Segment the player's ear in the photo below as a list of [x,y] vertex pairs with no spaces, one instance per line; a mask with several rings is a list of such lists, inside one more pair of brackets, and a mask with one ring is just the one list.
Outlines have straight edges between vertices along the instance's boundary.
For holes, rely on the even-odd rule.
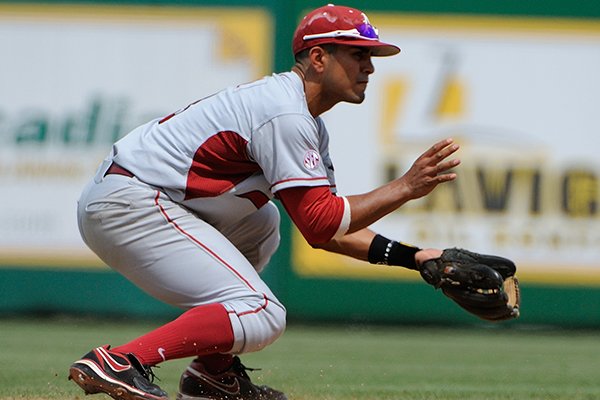
[[319,46],[315,46],[309,49],[308,58],[310,62],[311,67],[317,72],[322,72],[325,66],[326,61],[328,53],[323,47]]

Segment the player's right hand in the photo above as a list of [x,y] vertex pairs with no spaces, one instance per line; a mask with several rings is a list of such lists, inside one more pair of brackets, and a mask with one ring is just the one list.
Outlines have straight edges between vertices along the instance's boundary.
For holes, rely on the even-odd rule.
[[454,143],[453,139],[449,138],[436,143],[416,159],[411,167],[400,179],[408,188],[412,199],[416,199],[427,195],[440,184],[446,182],[456,179],[457,174],[451,171],[452,169],[460,164],[460,159],[447,159],[460,148],[458,144]]

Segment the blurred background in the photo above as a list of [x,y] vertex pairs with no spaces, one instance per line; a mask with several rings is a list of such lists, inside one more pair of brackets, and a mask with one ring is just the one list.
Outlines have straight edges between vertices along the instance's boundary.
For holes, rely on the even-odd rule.
[[[389,237],[424,247],[460,247],[503,255],[517,261],[523,292],[522,317],[503,326],[600,327],[600,123],[600,3],[594,0],[500,1],[388,0],[346,1],[342,4],[365,10],[383,40],[398,44],[403,50],[397,57],[373,60],[376,71],[370,81],[366,100],[361,106],[342,104],[323,116],[331,134],[331,149],[340,194],[364,193],[402,174],[420,153],[440,138],[451,136],[461,145],[459,179],[421,200],[409,204],[373,227]],[[79,193],[115,141],[141,122],[168,114],[223,87],[242,83],[292,67],[291,37],[301,15],[325,2],[264,0],[223,0],[123,1],[0,1],[0,316],[53,315],[120,316],[169,319],[181,312],[154,300],[102,264],[81,242],[74,213]],[[282,245],[263,276],[287,307],[290,321],[460,325],[479,323],[424,283],[415,272],[369,265],[309,248],[285,217],[282,222]]]

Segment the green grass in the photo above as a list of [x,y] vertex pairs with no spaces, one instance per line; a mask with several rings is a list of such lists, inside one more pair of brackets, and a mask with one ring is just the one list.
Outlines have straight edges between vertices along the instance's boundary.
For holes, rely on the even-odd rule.
[[[349,326],[339,327],[312,327],[292,325],[280,340],[261,352],[242,356],[246,366],[263,368],[251,373],[255,382],[267,384],[285,391],[293,400],[408,399],[460,399],[571,400],[600,398],[600,335],[596,332],[501,329],[482,327],[466,329],[446,329],[407,327]],[[83,392],[66,378],[69,364],[94,346],[107,343],[120,344],[153,328],[151,323],[119,321],[114,322],[57,318],[37,320],[0,319],[0,399],[84,399]],[[155,371],[161,379],[160,385],[174,397],[179,376],[189,360],[175,360],[163,364]],[[96,395],[87,399],[109,399],[103,395]]]

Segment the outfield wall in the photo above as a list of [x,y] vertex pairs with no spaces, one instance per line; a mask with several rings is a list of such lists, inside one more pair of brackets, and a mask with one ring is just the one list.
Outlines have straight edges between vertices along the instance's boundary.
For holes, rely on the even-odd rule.
[[[423,149],[441,137],[452,136],[462,145],[460,179],[423,200],[409,204],[374,227],[380,233],[425,247],[458,246],[510,256],[518,262],[523,289],[523,317],[510,325],[551,324],[582,327],[600,327],[600,162],[594,153],[600,145],[600,121],[597,111],[600,89],[600,3],[589,1],[571,2],[556,0],[537,5],[524,2],[435,1],[407,3],[381,0],[345,2],[366,10],[385,40],[397,43],[403,48],[401,56],[377,60],[364,105],[340,105],[323,116],[331,133],[331,150],[341,194],[361,193],[400,175]],[[0,313],[93,313],[171,318],[180,311],[156,302],[104,266],[80,241],[74,217],[77,195],[114,140],[138,123],[172,111],[227,85],[248,81],[274,71],[285,71],[293,64],[288,46],[297,20],[308,9],[322,4],[314,1],[135,1],[125,2],[99,1],[23,3],[0,1],[0,183],[4,194],[0,211]],[[475,321],[426,285],[411,271],[371,266],[309,248],[284,217],[281,247],[264,276],[288,308],[290,319],[306,320],[371,321],[398,323],[467,323]]]

